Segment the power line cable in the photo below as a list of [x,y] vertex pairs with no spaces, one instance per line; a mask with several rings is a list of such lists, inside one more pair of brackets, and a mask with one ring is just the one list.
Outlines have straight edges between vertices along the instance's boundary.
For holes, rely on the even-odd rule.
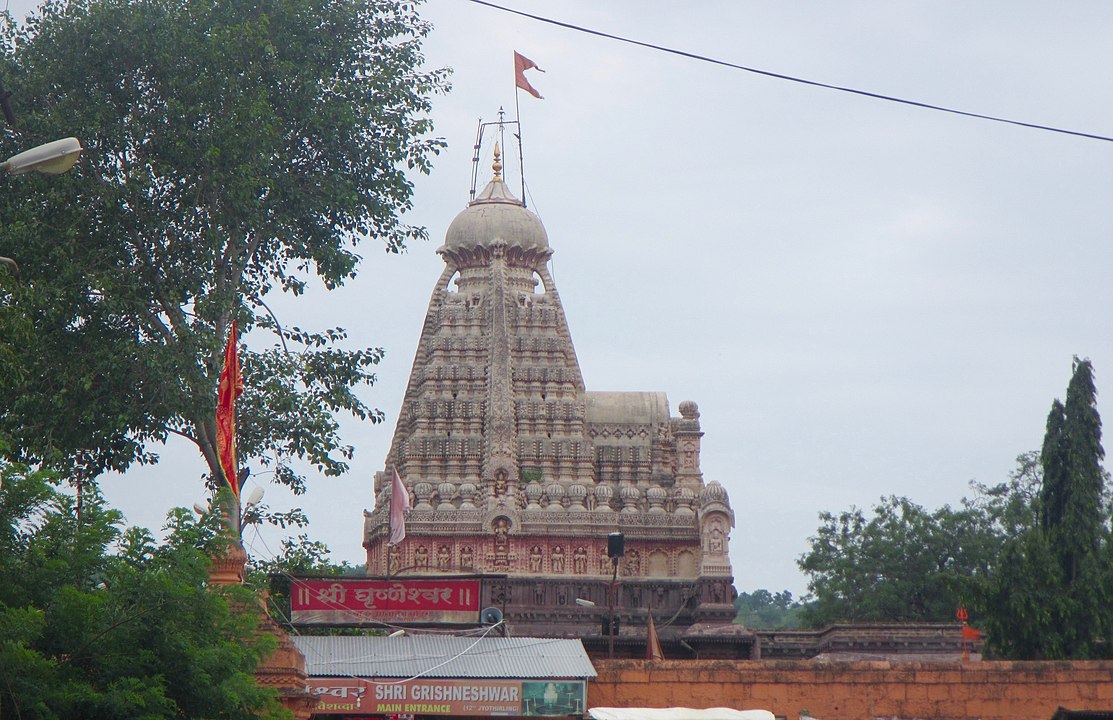
[[567,29],[721,66],[782,80],[916,107],[968,117],[1095,140],[1113,142],[1113,137],[1106,136],[971,112],[948,107],[891,96],[845,86],[835,85],[737,64],[685,51],[636,40],[533,14],[484,0],[468,0],[473,3]]

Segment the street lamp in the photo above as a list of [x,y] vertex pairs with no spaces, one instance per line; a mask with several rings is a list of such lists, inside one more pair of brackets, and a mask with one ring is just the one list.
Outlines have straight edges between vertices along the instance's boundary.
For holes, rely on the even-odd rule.
[[[0,164],[0,172],[12,175],[20,175],[32,172],[50,175],[55,175],[65,173],[74,166],[83,149],[78,139],[73,137],[68,137],[40,145],[15,155]],[[0,256],[0,264],[9,267],[18,279],[19,273],[19,266],[13,259]]]
[[624,556],[624,534],[620,532],[615,532],[608,535],[608,555],[612,563],[613,569],[612,580],[610,584],[608,595],[608,658],[613,660],[615,627],[614,607],[616,599],[618,563],[620,558]]
[[13,156],[0,165],[0,171],[13,175],[19,175],[31,172],[53,175],[65,173],[74,166],[83,149],[78,139],[73,137],[68,137],[37,146]]

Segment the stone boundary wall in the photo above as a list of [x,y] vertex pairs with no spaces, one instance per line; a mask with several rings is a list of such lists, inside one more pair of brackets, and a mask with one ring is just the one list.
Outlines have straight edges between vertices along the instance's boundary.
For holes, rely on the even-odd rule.
[[594,660],[599,676],[588,685],[588,707],[729,707],[737,709],[766,709],[787,720],[808,716],[821,720],[891,719],[944,720],[1049,720],[1059,706],[1072,710],[1113,710],[1113,661],[1040,662],[941,662],[869,661],[827,662],[784,660],[766,661],[696,661]]

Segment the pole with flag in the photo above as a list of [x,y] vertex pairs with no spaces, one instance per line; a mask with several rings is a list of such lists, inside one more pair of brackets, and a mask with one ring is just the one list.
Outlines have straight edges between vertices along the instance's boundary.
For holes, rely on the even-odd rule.
[[515,95],[515,109],[518,128],[519,165],[522,189],[522,204],[525,208],[527,204],[524,182],[523,153],[522,148],[522,124],[520,119],[519,98],[518,90],[523,89],[537,99],[543,99],[540,93],[536,90],[525,76],[525,71],[529,69],[535,69],[539,72],[545,72],[537,64],[514,50],[515,84],[516,88]]
[[652,609],[649,605],[647,617],[647,636],[646,659],[653,660],[663,660],[664,658],[655,626]]
[[242,394],[244,388],[240,363],[237,348],[237,325],[233,320],[224,354],[224,363],[219,382],[216,421],[217,426],[216,439],[218,457],[225,481],[233,493],[235,506],[232,513],[235,535],[239,535],[239,514],[238,509],[240,490],[237,470],[235,406],[236,399]]
[[390,535],[387,544],[388,549],[387,556],[387,576],[391,576],[390,557],[389,548],[401,543],[406,538],[405,517],[405,511],[410,509],[410,501],[408,492],[397,470],[396,466],[392,465],[391,470],[392,475],[389,520]]
[[964,606],[960,606],[956,611],[956,618],[961,622],[962,630],[962,659],[969,662],[970,656],[970,652],[977,642],[981,640],[982,632],[976,628],[970,627],[967,623],[968,617],[968,613]]

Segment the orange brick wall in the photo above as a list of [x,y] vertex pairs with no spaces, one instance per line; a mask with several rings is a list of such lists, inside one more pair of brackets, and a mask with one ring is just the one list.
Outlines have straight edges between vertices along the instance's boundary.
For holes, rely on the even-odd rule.
[[875,661],[847,662],[781,661],[691,661],[595,660],[598,677],[588,685],[588,707],[730,707],[738,709],[766,709],[791,720],[807,714],[819,720],[887,719],[956,720],[963,717],[984,720],[1049,720],[1059,706],[1074,710],[1113,710],[1113,662],[974,662],[966,663]]

